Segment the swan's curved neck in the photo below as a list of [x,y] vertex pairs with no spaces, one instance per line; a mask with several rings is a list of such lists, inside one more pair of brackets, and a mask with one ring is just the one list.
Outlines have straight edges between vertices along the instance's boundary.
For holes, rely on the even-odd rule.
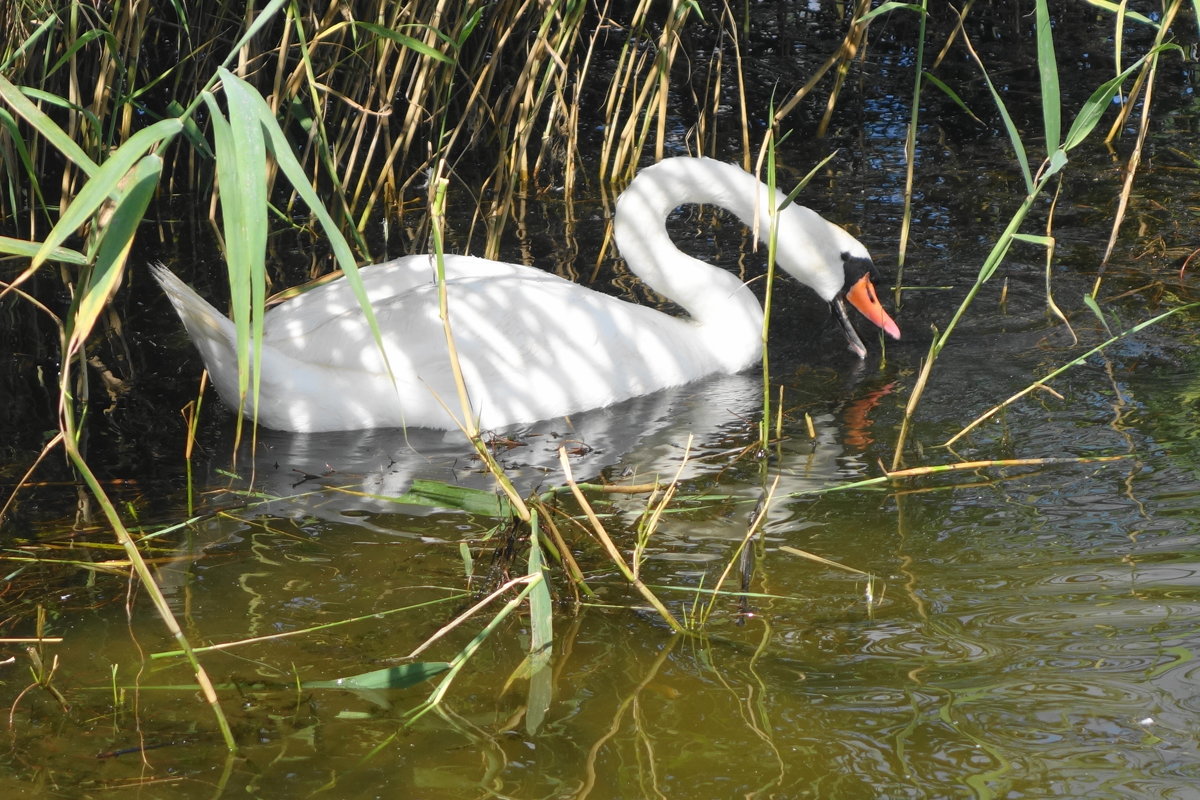
[[[737,167],[713,159],[669,159],[641,171],[619,199],[614,220],[614,240],[631,270],[655,291],[682,306],[700,328],[729,353],[722,358],[728,360],[754,360],[761,346],[762,309],[757,299],[735,275],[682,253],[672,242],[666,228],[666,218],[676,207],[686,204],[712,204],[731,212],[765,238],[769,232],[769,189],[760,181]],[[776,208],[784,198],[777,193]]]

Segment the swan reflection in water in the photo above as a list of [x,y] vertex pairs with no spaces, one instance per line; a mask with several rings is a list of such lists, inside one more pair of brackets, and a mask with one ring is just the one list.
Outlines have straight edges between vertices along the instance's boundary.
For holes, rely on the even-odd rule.
[[[557,451],[566,448],[574,480],[634,484],[701,481],[698,491],[742,501],[743,513],[722,514],[703,521],[690,514],[682,536],[728,540],[743,535],[749,514],[764,491],[753,459],[745,457],[757,437],[757,420],[761,412],[761,381],[756,375],[738,374],[714,377],[565,418],[504,429],[490,435],[492,451],[522,497],[566,483]],[[253,513],[277,517],[310,518],[404,536],[416,535],[380,525],[375,514],[425,515],[434,509],[402,501],[417,479],[488,491],[499,491],[494,478],[488,474],[461,432],[411,428],[298,434],[259,429],[256,450],[245,441],[236,455],[215,470],[210,481],[217,505],[249,504]],[[865,465],[842,447],[843,431],[831,412],[813,417],[816,439],[804,435],[782,443],[780,456],[768,467],[769,481],[780,478],[767,522],[769,528],[794,515],[783,496],[862,476]],[[645,508],[645,496],[607,496],[609,505],[634,516]],[[802,520],[788,525],[802,528]]]

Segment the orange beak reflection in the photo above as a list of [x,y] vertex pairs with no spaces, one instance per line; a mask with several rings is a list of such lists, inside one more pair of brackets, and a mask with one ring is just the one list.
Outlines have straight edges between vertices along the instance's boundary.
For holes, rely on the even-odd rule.
[[869,275],[864,275],[846,292],[846,299],[865,317],[880,328],[891,337],[897,340],[901,338],[899,328],[880,303],[877,297],[875,289]]

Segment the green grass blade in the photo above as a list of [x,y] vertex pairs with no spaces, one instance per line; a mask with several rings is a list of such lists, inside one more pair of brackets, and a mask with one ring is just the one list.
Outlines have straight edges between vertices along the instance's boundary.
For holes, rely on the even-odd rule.
[[190,115],[186,115],[184,107],[176,99],[167,104],[167,116],[178,118],[183,121],[183,134],[191,145],[202,155],[206,158],[213,159],[215,155],[200,128]]
[[1070,150],[1082,142],[1092,131],[1110,105],[1113,97],[1125,80],[1149,58],[1169,49],[1183,50],[1174,44],[1164,44],[1152,49],[1120,73],[1107,81],[1094,91],[1078,113],[1062,144],[1062,150]]
[[[549,655],[553,639],[553,609],[547,580],[537,581],[530,594],[530,618],[531,632],[530,653],[536,662],[540,661],[544,664]],[[530,546],[527,565],[527,574],[532,578],[541,574],[545,566],[539,536],[538,518],[534,510],[530,520]]]
[[[4,253],[32,259],[41,251],[42,243],[0,236],[0,253]],[[89,262],[85,255],[74,250],[62,247],[53,247],[46,258],[51,261],[67,263],[77,265],[84,265]]]
[[1058,149],[1060,143],[1061,129],[1061,98],[1052,29],[1046,0],[1037,0],[1036,9],[1036,26],[1038,61],[1045,141],[1047,153]]
[[837,155],[838,151],[835,150],[815,165],[809,171],[786,196],[784,200],[776,211],[781,211],[792,203],[799,194],[824,167],[830,161]]
[[967,106],[965,102],[951,87],[931,73],[926,70],[923,74],[923,80],[928,82],[933,85],[941,91],[966,114],[975,121],[983,124],[977,115]]
[[81,57],[80,53],[85,51],[88,44],[97,39],[102,40],[106,46],[105,51],[105,57],[113,60],[118,70],[122,73],[126,71],[126,67],[120,59],[121,45],[109,31],[96,28],[85,32],[71,42],[58,59],[47,71],[47,75],[52,75],[64,66]]
[[78,231],[110,197],[120,194],[120,183],[135,165],[156,142],[172,137],[179,131],[181,124],[178,120],[168,119],[159,122],[134,134],[100,166],[93,170],[89,178],[71,203],[63,210],[59,220],[52,229],[31,261],[30,271],[35,270],[47,259],[50,253]]
[[405,725],[410,727],[431,710],[439,705],[458,674],[493,632],[513,613],[518,609],[535,585],[543,581],[545,576],[539,575],[531,579],[517,579],[513,582],[524,581],[525,585],[519,593],[508,601],[496,614],[453,659],[448,673],[441,681],[425,702],[407,712]]
[[49,13],[45,21],[41,23],[35,31],[21,43],[19,47],[15,48],[4,61],[0,63],[0,74],[9,73],[13,65],[21,59],[27,51],[33,50],[35,44],[51,30],[61,25],[61,21],[54,13]]
[[1051,246],[1054,242],[1053,238],[1045,235],[1039,234],[1014,233],[1012,236],[1013,239],[1045,247]]
[[1029,164],[1027,153],[1022,141],[1019,131],[1009,113],[1001,95],[992,81],[988,72],[983,62],[971,44],[964,29],[962,33],[964,43],[978,66],[1003,122],[1007,134],[1011,142],[1025,180],[1027,193],[1032,194],[1035,190],[1035,182]]
[[540,542],[539,518],[536,509],[531,512],[529,550],[527,565],[527,575],[535,582],[529,596],[530,647],[526,663],[529,671],[529,691],[525,722],[527,732],[534,735],[541,727],[553,699],[553,682],[548,668],[551,660],[553,640],[553,604],[548,583],[544,574],[544,559]]
[[[369,31],[375,35],[389,40],[421,55],[448,64],[456,64],[455,59],[420,40],[402,33],[394,29],[371,23],[355,21],[356,27]],[[433,31],[437,36],[451,46],[455,46],[454,42],[441,32],[426,25],[413,24],[401,26],[407,28],[416,28]]]
[[305,681],[299,685],[304,689],[388,690],[401,689],[412,687],[448,670],[451,665],[447,662],[416,662],[387,668],[331,680]]
[[1090,293],[1084,293],[1083,300],[1085,304],[1099,320],[1106,332],[1111,337],[1113,335],[1106,316],[1095,299]]
[[[8,143],[20,166],[27,181],[26,185],[36,200],[36,207],[44,212],[47,205],[41,188],[40,171],[36,166],[23,137],[21,127],[15,118],[4,108],[0,106],[0,126],[8,133]],[[18,198],[19,186],[15,184],[13,177],[17,172],[7,150],[3,153],[9,179],[5,183],[9,196],[10,208],[21,208],[21,202]]]
[[238,94],[240,103],[256,115],[263,131],[267,137],[267,144],[279,168],[319,221],[348,284],[351,288],[363,311],[388,371],[392,373],[374,312],[369,303],[351,248],[336,222],[321,201],[291,149],[291,145],[263,98],[248,84],[222,67],[220,74],[226,94]]
[[926,13],[925,9],[919,4],[898,2],[894,0],[889,0],[866,14],[856,19],[853,24],[858,25],[869,21],[880,15],[897,10],[907,10],[914,11],[920,14]]
[[100,168],[75,142],[70,136],[28,98],[22,89],[16,86],[0,73],[0,98],[31,125],[40,135],[89,176],[93,174]]
[[87,282],[79,289],[80,295],[70,321],[70,341],[68,352],[74,353],[87,338],[119,284],[131,245],[158,184],[162,169],[162,158],[152,154],[141,159],[133,170],[121,182],[120,195],[103,231],[96,251],[93,268],[88,274]]
[[249,85],[223,68],[220,72],[226,94],[239,93],[247,108],[253,109],[267,137],[267,144],[279,168],[321,224],[340,267],[346,272],[351,285],[360,301],[366,306],[366,296],[357,273],[356,261],[347,240],[311,185],[303,168],[292,152],[290,143],[275,119],[274,115],[261,96]]
[[[218,140],[217,163],[232,311],[238,338],[239,392],[243,403],[249,392],[256,409],[261,381],[261,345],[265,298],[265,255],[268,230],[266,177],[269,173],[265,139],[257,108],[240,83],[231,90],[222,77],[228,112],[228,126],[222,139]],[[252,358],[254,366],[250,374],[244,370]],[[247,385],[252,374],[254,386]]]
[[[1132,20],[1158,30],[1159,24],[1143,14],[1123,7],[1123,4],[1107,0],[1084,0],[1089,4],[1113,13],[1121,14],[1125,19]],[[1200,21],[1200,0],[1193,0],[1193,5],[1198,21]]]

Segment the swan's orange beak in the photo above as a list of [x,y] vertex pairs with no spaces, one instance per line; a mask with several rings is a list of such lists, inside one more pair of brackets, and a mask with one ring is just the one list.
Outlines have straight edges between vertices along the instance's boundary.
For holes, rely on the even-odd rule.
[[864,274],[846,293],[846,299],[866,318],[879,327],[891,337],[897,340],[901,338],[900,332],[896,324],[879,302],[873,283],[869,275]]

